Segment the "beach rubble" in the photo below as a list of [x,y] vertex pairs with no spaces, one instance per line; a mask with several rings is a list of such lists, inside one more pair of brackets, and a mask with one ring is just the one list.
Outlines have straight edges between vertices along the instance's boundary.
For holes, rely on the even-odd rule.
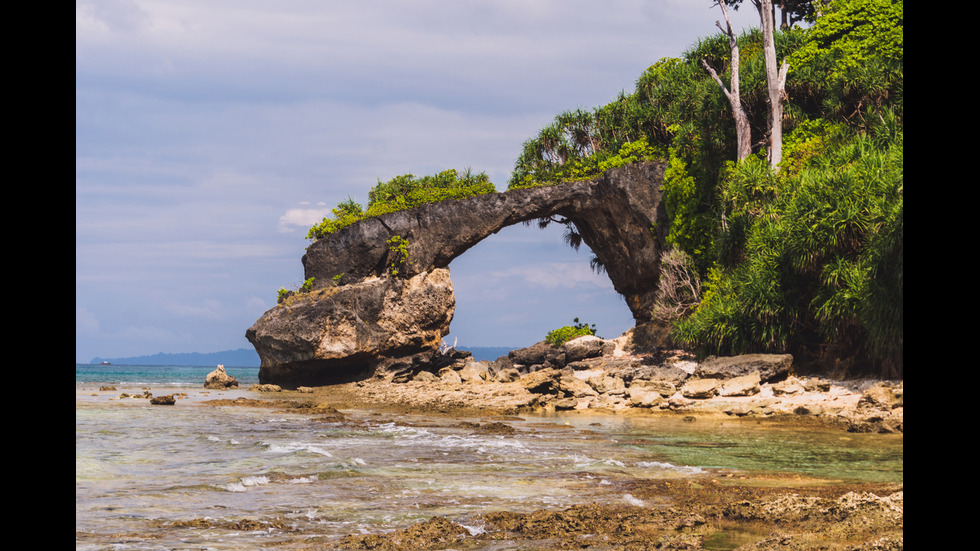
[[492,361],[476,361],[465,352],[452,351],[453,357],[436,374],[419,364],[406,371],[377,373],[374,377],[344,386],[367,402],[446,411],[453,408],[484,409],[515,413],[522,411],[601,410],[624,413],[696,414],[735,417],[766,417],[788,415],[833,424],[852,432],[903,433],[903,381],[861,379],[839,380],[795,373],[791,354],[754,354],[721,358],[710,358],[700,362],[682,351],[662,351],[658,354],[639,354],[630,349],[628,332],[623,338],[609,340],[583,336],[557,348],[543,342]]

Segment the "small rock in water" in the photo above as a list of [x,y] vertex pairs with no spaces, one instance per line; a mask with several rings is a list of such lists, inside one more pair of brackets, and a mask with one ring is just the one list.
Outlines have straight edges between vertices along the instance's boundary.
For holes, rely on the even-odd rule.
[[218,389],[237,388],[239,384],[235,378],[226,373],[223,365],[218,364],[217,368],[206,376],[205,388],[212,389]]
[[150,403],[154,405],[175,405],[176,400],[175,395],[171,394],[170,395],[160,396],[154,397],[150,399]]

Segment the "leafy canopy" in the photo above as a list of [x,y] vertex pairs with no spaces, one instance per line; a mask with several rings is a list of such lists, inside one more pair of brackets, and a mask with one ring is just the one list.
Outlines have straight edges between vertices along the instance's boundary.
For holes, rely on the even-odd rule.
[[611,162],[657,160],[667,164],[661,192],[668,217],[664,247],[686,256],[684,280],[701,293],[696,305],[685,294],[679,302],[683,316],[673,325],[676,339],[707,354],[763,351],[834,355],[886,371],[901,371],[903,303],[903,2],[894,0],[835,0],[817,3],[801,1],[785,3],[789,23],[802,18],[813,23],[808,29],[785,27],[774,35],[777,59],[788,59],[790,66],[783,123],[784,155],[779,171],[774,173],[762,157],[770,121],[761,33],[753,29],[738,36],[741,97],[751,128],[753,155],[736,164],[736,136],[730,104],[702,65],[704,59],[727,82],[732,53],[724,33],[702,39],[679,57],[661,59],[641,74],[632,93],[623,92],[607,106],[563,113],[524,144],[508,186],[514,188],[592,177]]

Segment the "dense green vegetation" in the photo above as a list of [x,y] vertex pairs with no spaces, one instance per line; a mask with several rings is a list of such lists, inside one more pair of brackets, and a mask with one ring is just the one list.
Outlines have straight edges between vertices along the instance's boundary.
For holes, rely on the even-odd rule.
[[366,210],[358,203],[351,198],[341,203],[332,211],[333,216],[310,228],[307,238],[315,240],[361,220],[430,203],[451,199],[460,199],[496,191],[488,176],[483,172],[475,174],[468,170],[460,174],[453,168],[436,174],[418,177],[412,174],[399,175],[386,182],[380,182],[369,191],[369,202]]
[[[634,90],[595,110],[563,113],[524,145],[508,187],[543,185],[594,175],[618,163],[657,159],[668,163],[662,192],[670,221],[665,245],[678,259],[661,287],[668,296],[651,316],[672,322],[676,339],[705,353],[726,354],[759,351],[786,351],[835,362],[842,368],[900,375],[903,367],[903,2],[890,0],[835,0],[824,6],[808,28],[787,28],[775,34],[776,59],[789,61],[783,129],[783,160],[775,170],[766,163],[768,100],[761,32],[752,31],[739,36],[741,101],[751,124],[753,155],[736,163],[735,127],[729,102],[702,65],[702,58],[726,80],[731,54],[725,34],[702,39],[679,58],[661,59],[640,76]],[[664,289],[681,281],[685,289]]]
[[[650,318],[673,325],[675,339],[706,354],[785,351],[835,363],[840,368],[898,375],[903,370],[903,64],[903,2],[899,0],[833,0],[819,4],[800,0],[789,2],[783,21],[807,20],[809,27],[786,27],[774,34],[776,57],[789,63],[783,119],[783,156],[778,168],[765,161],[770,123],[762,34],[758,29],[739,35],[740,100],[749,120],[753,154],[736,163],[736,135],[731,104],[703,66],[706,62],[727,83],[732,51],[724,33],[701,39],[679,57],[659,60],[640,75],[633,92],[623,92],[607,106],[564,112],[523,145],[507,187],[514,189],[593,177],[612,167],[651,159],[666,163],[663,199],[668,217],[661,296]],[[371,189],[367,210],[350,198],[308,233],[314,240],[362,219],[427,203],[495,192],[486,175],[450,170],[431,176],[402,175]],[[549,342],[562,342],[591,328],[579,324],[555,330],[548,337]],[[405,260],[405,242],[388,243],[397,254],[390,268],[394,275]],[[582,241],[568,220],[557,220],[567,225],[566,241],[575,247]],[[725,0],[736,9],[742,0]]]
[[595,324],[591,325],[579,322],[579,318],[574,318],[573,325],[567,325],[550,331],[545,337],[545,341],[555,347],[559,347],[568,341],[580,336],[595,335]]

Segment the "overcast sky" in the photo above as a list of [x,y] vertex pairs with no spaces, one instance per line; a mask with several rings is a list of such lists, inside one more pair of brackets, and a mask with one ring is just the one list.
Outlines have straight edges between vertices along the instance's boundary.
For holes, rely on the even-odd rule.
[[[250,347],[244,332],[275,302],[277,289],[300,286],[307,229],[348,196],[366,205],[368,189],[399,174],[431,174],[450,168],[484,171],[502,192],[524,141],[565,110],[605,105],[622,90],[632,91],[641,72],[662,57],[677,57],[703,37],[716,33],[721,13],[711,0],[418,0],[414,1],[252,0],[76,0],[76,361],[159,353],[208,352]],[[591,273],[586,246],[577,253],[562,244],[561,232],[517,225],[485,240],[450,265],[458,305],[448,341],[464,346],[528,346],[575,317],[595,325],[601,337],[615,337],[632,326],[632,316],[605,276]],[[745,8],[734,15],[737,27],[758,26]]]

